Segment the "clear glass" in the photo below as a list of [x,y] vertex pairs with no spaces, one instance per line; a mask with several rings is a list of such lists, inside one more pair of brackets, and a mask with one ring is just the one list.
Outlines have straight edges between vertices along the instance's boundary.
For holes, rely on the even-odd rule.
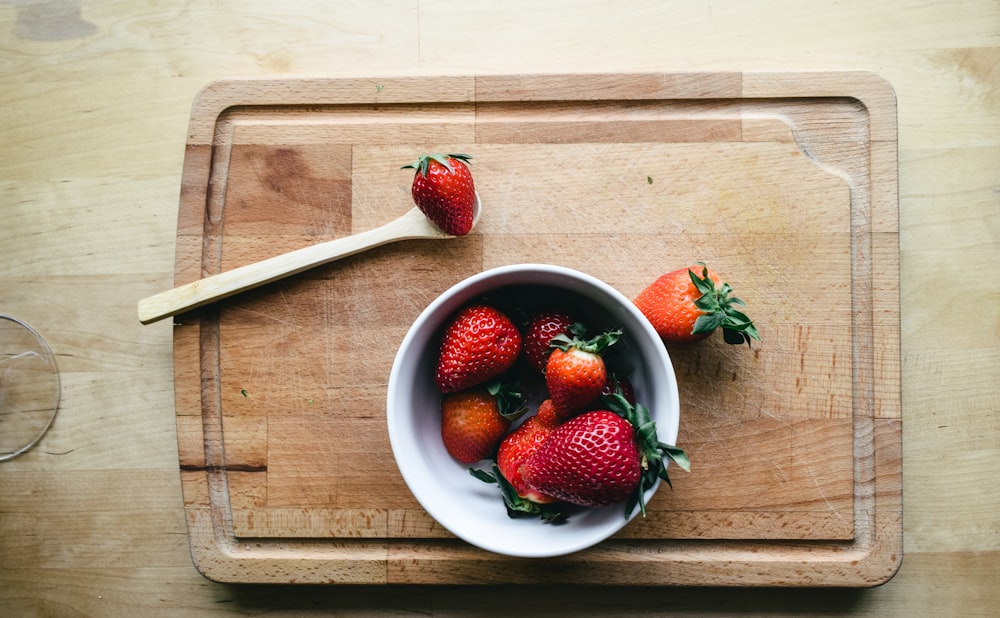
[[0,461],[11,459],[27,451],[39,441],[49,428],[56,414],[60,397],[60,378],[54,356],[46,342],[33,328],[16,318],[0,314]]

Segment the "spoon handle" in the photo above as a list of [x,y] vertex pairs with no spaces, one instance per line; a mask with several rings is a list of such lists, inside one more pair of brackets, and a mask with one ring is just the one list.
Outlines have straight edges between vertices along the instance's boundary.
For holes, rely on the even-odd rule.
[[204,278],[140,300],[138,304],[138,319],[143,324],[148,324],[213,302],[351,255],[395,241],[417,238],[446,238],[450,237],[433,225],[415,206],[398,218],[378,228],[306,247]]

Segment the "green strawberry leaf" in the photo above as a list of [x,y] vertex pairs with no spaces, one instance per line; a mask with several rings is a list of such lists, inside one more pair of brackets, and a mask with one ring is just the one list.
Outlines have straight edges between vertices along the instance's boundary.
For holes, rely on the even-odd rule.
[[659,441],[655,423],[651,418],[648,408],[639,403],[632,405],[619,391],[603,398],[608,409],[622,417],[632,425],[642,462],[643,468],[638,485],[626,501],[625,517],[629,518],[638,505],[642,517],[646,515],[644,493],[655,483],[657,478],[663,479],[672,489],[672,483],[667,473],[665,460],[673,461],[685,471],[690,472],[690,461],[685,451],[675,446]]
[[752,321],[744,314],[736,310],[730,309],[727,314],[722,326],[734,328],[740,327],[745,328],[752,325]]
[[519,388],[518,379],[510,377],[506,374],[488,382],[485,386],[486,392],[495,398],[498,413],[507,420],[513,421],[519,418],[529,409],[523,393]]
[[689,275],[696,288],[702,295],[694,301],[695,307],[703,312],[696,320],[691,333],[693,335],[710,333],[722,327],[725,342],[729,344],[740,344],[745,343],[749,346],[752,339],[760,340],[760,336],[750,318],[744,313],[734,308],[734,306],[747,306],[742,299],[732,296],[733,288],[727,283],[723,283],[717,290],[708,274],[708,268],[702,263],[698,263],[703,266],[701,277],[689,269]]
[[644,444],[653,443],[657,443],[657,429],[654,422],[651,421],[637,428],[636,431],[640,437],[640,442]]
[[692,330],[692,334],[709,333],[713,332],[723,324],[725,318],[724,314],[718,312],[702,314],[697,319]]
[[469,468],[468,470],[471,475],[476,478],[484,482],[491,484],[495,484],[498,482],[496,477],[489,473],[481,469]]
[[568,515],[565,511],[560,503],[552,503],[550,504],[535,505],[538,507],[538,515],[543,522],[553,525],[559,525],[568,522]]
[[568,515],[561,503],[545,504],[539,504],[520,497],[513,486],[501,473],[495,461],[492,467],[492,473],[474,468],[468,468],[469,473],[474,477],[490,484],[498,486],[509,518],[536,517],[546,523],[556,525],[568,522]]
[[[639,502],[639,498],[644,490],[642,486],[642,481],[640,478],[640,487],[628,497],[625,507],[625,518],[627,519],[635,509],[635,508]],[[644,507],[642,507],[641,510],[645,517]]]
[[708,275],[708,268],[702,264],[704,266],[701,277],[697,276],[694,272],[689,270],[689,275],[697,290],[703,295],[714,295],[715,291],[714,283]]
[[719,310],[718,301],[716,297],[711,293],[705,293],[694,301],[695,306],[700,309],[707,312],[715,312]]
[[423,176],[427,176],[431,160],[436,161],[447,169],[449,173],[454,173],[454,169],[449,159],[458,160],[468,164],[471,158],[471,155],[457,153],[455,154],[447,154],[435,153],[433,154],[421,155],[416,162],[402,166],[401,169],[416,169]]
[[571,348],[575,348],[588,353],[597,354],[601,354],[609,347],[617,343],[622,334],[622,330],[608,331],[588,340],[582,339],[582,331],[575,329],[579,324],[574,324],[570,329],[571,336],[561,333],[553,337],[550,341],[550,347],[557,348],[567,351]]
[[625,506],[625,518],[627,519],[635,509],[638,506],[643,517],[646,516],[645,506],[643,497],[646,490],[644,477],[640,477],[639,483],[635,491],[630,494]]
[[690,461],[686,452],[682,449],[676,447],[676,446],[660,443],[659,447],[665,456],[684,470],[690,473]]

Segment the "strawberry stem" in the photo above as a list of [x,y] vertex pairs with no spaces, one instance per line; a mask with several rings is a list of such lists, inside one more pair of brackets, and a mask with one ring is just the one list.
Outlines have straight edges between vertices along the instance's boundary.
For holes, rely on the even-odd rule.
[[474,477],[484,482],[498,485],[509,518],[527,517],[537,517],[546,523],[556,525],[568,522],[568,516],[564,509],[565,505],[559,503],[543,504],[536,503],[520,497],[514,487],[500,472],[498,465],[494,462],[491,472],[474,468],[468,468],[469,473]]
[[529,409],[523,393],[517,387],[516,381],[504,378],[497,378],[488,383],[485,387],[487,392],[495,399],[498,413],[503,417],[511,421],[518,419]]
[[570,348],[575,348],[588,353],[599,354],[618,341],[622,334],[622,330],[609,331],[588,340],[582,339],[583,329],[582,324],[577,323],[570,327],[570,332],[572,336],[562,333],[555,336],[550,340],[550,347],[557,348],[567,352]]
[[658,441],[656,423],[651,419],[648,409],[641,404],[632,405],[619,391],[604,398],[611,411],[619,415],[632,425],[643,469],[637,486],[626,502],[625,516],[627,519],[638,505],[642,517],[646,517],[645,498],[645,491],[655,483],[657,478],[664,480],[672,489],[672,484],[667,473],[666,460],[672,461],[686,471],[690,472],[690,461],[687,455],[681,448]]
[[435,161],[447,169],[450,174],[455,172],[450,160],[457,160],[462,162],[468,164],[471,159],[471,155],[458,153],[452,154],[447,154],[435,153],[422,155],[414,162],[410,164],[402,166],[401,169],[416,169],[424,177],[428,174],[429,166],[431,160]]
[[700,277],[693,271],[689,270],[689,276],[701,296],[694,301],[695,306],[704,313],[696,319],[691,334],[711,333],[721,326],[726,344],[741,344],[745,342],[749,347],[751,339],[761,339],[754,325],[748,316],[735,308],[735,305],[746,306],[743,300],[730,294],[734,291],[729,283],[724,283],[717,289],[708,272],[707,266],[702,263],[703,269]]

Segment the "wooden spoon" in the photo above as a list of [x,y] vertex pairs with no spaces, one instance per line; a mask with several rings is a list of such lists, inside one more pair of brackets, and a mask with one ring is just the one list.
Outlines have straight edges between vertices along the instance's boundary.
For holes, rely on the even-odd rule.
[[[143,299],[138,304],[138,317],[141,324],[148,324],[210,303],[360,252],[400,240],[415,239],[444,239],[453,238],[434,225],[416,206],[402,216],[378,228],[310,246],[204,278]],[[481,216],[481,203],[478,193],[475,194],[473,228]]]

